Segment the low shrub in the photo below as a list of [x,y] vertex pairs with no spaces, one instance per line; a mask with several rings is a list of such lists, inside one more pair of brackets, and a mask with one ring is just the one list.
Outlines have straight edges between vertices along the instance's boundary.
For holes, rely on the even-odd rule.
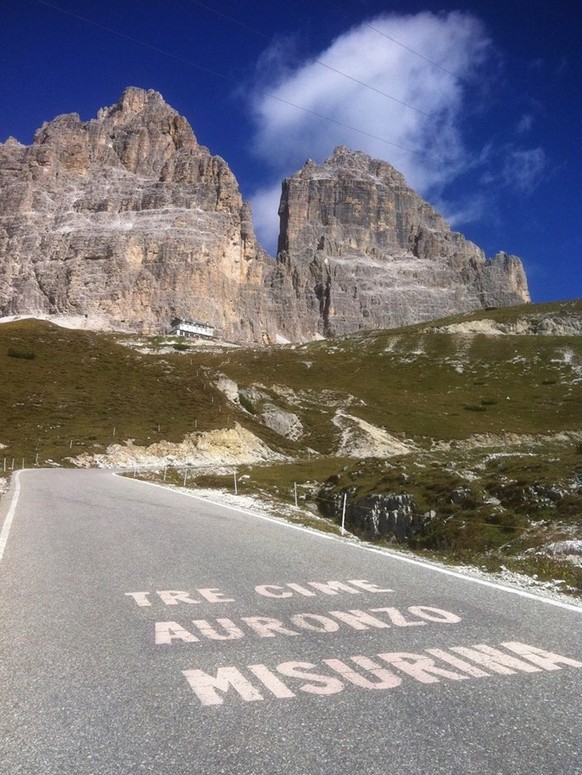
[[20,350],[13,348],[9,348],[7,352],[8,356],[10,357],[28,360],[34,360],[36,356],[34,352],[30,351],[26,351]]
[[251,414],[255,415],[259,413],[258,409],[252,400],[247,397],[243,392],[239,392],[239,400],[241,407],[247,411]]

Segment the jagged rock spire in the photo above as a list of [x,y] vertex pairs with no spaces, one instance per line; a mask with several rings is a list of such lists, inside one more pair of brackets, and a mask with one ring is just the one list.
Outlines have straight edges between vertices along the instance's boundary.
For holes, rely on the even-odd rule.
[[242,201],[236,181],[226,162],[199,145],[188,121],[168,105],[157,91],[129,87],[115,105],[100,110],[95,119],[84,122],[74,113],[60,116],[40,127],[30,148],[11,138],[0,146],[0,315],[37,313],[79,316],[85,324],[152,332],[164,331],[174,315],[207,322],[233,341],[275,341],[279,334],[292,341],[341,334],[364,328],[395,326],[489,305],[496,306],[528,301],[527,285],[520,260],[505,255],[488,262],[480,249],[449,228],[444,219],[408,187],[403,176],[388,163],[341,146],[321,165],[309,160],[297,174],[282,183],[280,252],[275,263],[256,243],[249,206]]

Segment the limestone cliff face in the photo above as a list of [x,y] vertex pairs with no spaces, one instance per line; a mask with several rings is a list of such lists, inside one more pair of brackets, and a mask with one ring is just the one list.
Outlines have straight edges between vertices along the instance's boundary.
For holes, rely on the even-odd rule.
[[341,147],[321,166],[309,161],[299,173],[283,183],[279,252],[276,262],[262,250],[255,239],[249,206],[243,202],[235,179],[226,162],[199,145],[186,119],[166,104],[159,93],[129,87],[118,104],[100,110],[96,118],[83,123],[77,114],[62,115],[40,127],[30,148],[11,138],[0,146],[0,316],[38,313],[83,316],[87,325],[153,333],[165,332],[172,316],[198,319],[214,326],[223,338],[241,342],[275,341],[278,334],[292,341],[344,334],[364,328],[396,326],[481,307],[519,303],[530,299],[520,260],[503,254],[488,262],[479,248],[453,232],[433,209],[409,188],[401,175],[388,164]]
[[437,212],[408,187],[402,175],[387,163],[372,159],[364,154],[341,147],[320,166],[309,160],[296,175],[284,181],[280,208],[281,228],[276,282],[278,293],[289,298],[286,307],[288,315],[280,324],[289,339],[297,339],[314,329],[324,336],[342,335],[362,328],[394,327],[488,306],[505,306],[529,301],[526,278],[519,258],[501,254],[487,261],[482,250],[451,229]]
[[117,105],[101,110],[95,120],[82,123],[76,114],[60,116],[37,131],[32,147],[24,147],[12,139],[0,146],[0,315],[42,312],[86,315],[89,323],[149,332],[165,331],[172,316],[200,319],[217,327],[225,336],[243,341],[259,340],[273,325],[265,318],[265,275],[273,263],[257,245],[253,232],[249,207],[242,201],[235,178],[226,163],[198,144],[188,122],[165,103],[158,92],[128,88]]

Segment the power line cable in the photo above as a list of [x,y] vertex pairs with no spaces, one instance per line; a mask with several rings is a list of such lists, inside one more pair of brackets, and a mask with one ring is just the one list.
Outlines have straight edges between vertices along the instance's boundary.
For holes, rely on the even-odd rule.
[[[312,61],[316,64],[333,72],[399,104],[429,118],[430,114],[408,103],[397,98],[382,90],[356,78],[353,76],[339,69],[332,66],[320,59],[314,58]],[[190,0],[190,3],[197,5],[214,14],[228,20],[232,23],[268,41],[272,40],[272,37],[224,12],[218,10],[199,0]]]
[[[376,27],[368,23],[365,22],[361,25],[370,29],[394,43],[409,52],[417,56],[451,76],[457,80],[462,81],[463,79],[458,75],[449,70],[442,65],[413,48],[405,44]],[[338,8],[337,4],[328,0],[323,0],[324,3],[332,8],[346,19],[350,18],[346,13]]]
[[451,76],[457,80],[462,80],[459,76],[423,54],[413,49],[394,38],[383,31],[372,25],[365,23],[364,26],[372,30],[398,45],[399,46],[409,52],[414,54]]
[[[124,39],[153,51],[189,65],[199,70],[239,86],[245,85],[243,81],[224,74],[179,55],[148,43],[138,38],[118,31],[80,15],[57,6],[47,0],[35,0],[40,4]],[[354,132],[415,155],[426,156],[426,152],[407,147],[344,122],[292,102],[291,101],[269,92],[265,92],[264,96],[316,117]]]

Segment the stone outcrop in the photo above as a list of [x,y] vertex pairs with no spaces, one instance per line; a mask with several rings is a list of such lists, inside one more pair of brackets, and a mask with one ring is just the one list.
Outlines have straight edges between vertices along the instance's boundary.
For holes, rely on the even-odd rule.
[[62,115],[39,128],[29,148],[10,137],[0,148],[0,316],[30,314],[81,316],[88,327],[108,327],[146,333],[165,333],[172,317],[192,318],[211,324],[222,338],[240,342],[303,341],[319,336],[341,335],[365,328],[398,326],[482,307],[520,303],[529,299],[520,260],[503,254],[487,261],[479,248],[450,230],[444,220],[405,184],[404,178],[388,164],[340,147],[322,166],[309,162],[282,186],[280,251],[275,262],[259,247],[253,231],[251,213],[226,162],[199,145],[186,119],[166,104],[159,93],[129,87],[117,105],[100,110],[96,118],[83,123],[77,114]]
[[210,323],[230,338],[243,341],[258,340],[269,327],[265,312],[265,272],[272,270],[272,260],[257,246],[252,227],[249,206],[242,201],[236,181],[226,162],[199,145],[187,121],[166,104],[157,92],[128,88],[118,104],[100,111],[96,119],[83,123],[76,114],[64,115],[38,129],[32,146],[26,148],[10,138],[0,149],[0,314],[57,313],[86,316],[89,326],[105,320],[113,327],[152,333],[165,331],[172,316],[195,318]]
[[336,455],[341,456],[358,458],[379,457],[386,458],[398,455],[411,454],[415,449],[415,445],[409,441],[402,441],[386,431],[342,410],[336,410],[332,422],[341,432],[338,449]]
[[266,426],[280,435],[291,440],[297,440],[301,438],[304,432],[303,425],[299,416],[293,412],[288,411],[273,403],[270,394],[254,385],[240,390],[236,382],[221,374],[215,384],[218,389],[233,403],[240,409],[252,415]]
[[325,487],[318,494],[317,503],[320,513],[340,523],[343,512],[344,495],[346,496],[345,525],[352,532],[367,539],[376,540],[381,538],[403,542],[411,538],[418,533],[437,515],[433,510],[423,514],[418,511],[411,494],[371,494],[354,501],[354,490],[347,489],[331,495]]
[[524,315],[516,320],[507,322],[490,319],[486,319],[455,323],[447,325],[435,326],[432,330],[436,332],[450,334],[473,335],[485,334],[490,336],[519,335],[582,336],[582,316],[574,311],[570,312],[565,310],[560,314],[537,313]]
[[85,453],[69,460],[79,467],[121,468],[144,467],[155,467],[169,465],[181,467],[209,468],[215,470],[221,466],[251,465],[286,461],[288,459],[271,449],[258,437],[237,423],[233,428],[191,433],[187,434],[182,442],[176,443],[162,441],[146,446],[135,445],[131,439],[122,444],[111,444],[105,453]]
[[320,166],[309,160],[296,175],[284,181],[280,208],[281,230],[279,241],[279,293],[288,295],[287,318],[282,321],[283,332],[292,340],[314,330],[325,336],[342,335],[359,329],[395,327],[489,306],[505,306],[530,301],[521,260],[502,253],[487,261],[482,250],[451,229],[437,212],[408,187],[402,175],[386,162],[375,160],[362,153],[340,147]]

